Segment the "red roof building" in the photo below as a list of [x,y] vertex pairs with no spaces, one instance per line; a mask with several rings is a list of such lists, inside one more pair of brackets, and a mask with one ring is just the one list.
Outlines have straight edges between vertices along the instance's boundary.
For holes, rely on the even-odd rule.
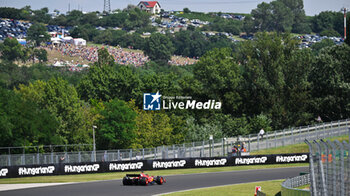
[[161,10],[160,3],[159,5],[158,1],[141,1],[138,5],[138,7],[142,10],[146,11],[153,14],[159,14]]

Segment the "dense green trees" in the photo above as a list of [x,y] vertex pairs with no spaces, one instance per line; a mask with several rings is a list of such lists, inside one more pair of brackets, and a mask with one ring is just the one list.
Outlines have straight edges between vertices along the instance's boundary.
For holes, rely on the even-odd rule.
[[169,61],[174,51],[174,48],[172,43],[170,39],[166,36],[162,34],[158,33],[155,33],[151,35],[145,46],[145,50],[146,55],[148,55],[151,60],[157,60],[167,62]]
[[320,54],[316,59],[315,65],[313,66],[312,71],[309,77],[312,84],[312,91],[314,108],[315,112],[319,114],[325,120],[333,120],[345,118],[349,117],[349,100],[350,92],[349,83],[350,71],[349,73],[350,60],[349,56],[350,48],[346,43],[342,45],[329,47],[321,50]]
[[[258,39],[254,41],[245,42],[241,48],[241,55],[240,60],[242,63],[243,75],[244,79],[242,85],[242,97],[245,102],[243,105],[243,113],[255,115],[264,114],[269,114],[268,117],[273,120],[272,126],[276,128],[292,122],[298,124],[296,119],[292,116],[296,115],[303,116],[309,116],[305,113],[305,108],[309,97],[308,92],[308,83],[307,78],[309,74],[312,61],[310,51],[306,50],[299,51],[297,48],[297,41],[289,37],[282,37],[275,34],[270,35],[266,33],[258,34]],[[302,124],[306,122],[298,122]]]
[[6,38],[3,43],[0,43],[0,49],[1,59],[3,59],[9,61],[13,61],[21,59],[25,59],[25,52],[23,48],[19,42],[15,39],[12,39]]
[[33,42],[35,46],[40,46],[41,43],[44,43],[50,41],[50,36],[47,32],[46,26],[43,24],[39,23],[35,23],[28,29],[27,38],[29,40]]
[[[100,33],[95,27],[90,24],[84,24],[86,25],[81,25],[74,28],[70,31],[71,36],[77,38],[82,38],[88,41],[93,41]],[[107,38],[108,40],[108,37]]]
[[123,101],[116,99],[114,99],[105,103],[105,109],[101,113],[102,118],[98,121],[97,140],[97,146],[102,149],[120,149],[127,148],[131,147],[133,142],[136,137],[135,129],[136,127],[136,123],[135,119],[137,114]]
[[41,109],[36,103],[29,100],[25,100],[18,94],[12,91],[4,89],[0,87],[0,124],[1,136],[0,138],[1,146],[20,146],[41,145],[60,144],[61,140],[60,135],[56,133],[56,128],[59,126],[58,123],[54,117],[49,111],[45,109]]
[[[140,37],[141,32],[152,30],[144,20],[149,16],[133,7],[98,19],[98,13],[83,14],[79,11],[72,11],[66,16],[60,16],[49,23],[73,23],[77,26],[72,30],[72,34],[100,43],[113,45],[130,46],[146,50],[152,61],[141,67],[136,67],[117,65],[106,49],[99,50],[98,61],[85,71],[72,73],[65,69],[45,66],[46,55],[44,51],[32,48],[25,49],[14,39],[6,39],[0,46],[1,57],[0,68],[0,142],[4,145],[12,146],[55,144],[92,143],[92,125],[97,125],[96,136],[98,149],[125,148],[152,148],[158,146],[207,139],[211,134],[215,137],[230,137],[257,132],[262,128],[266,131],[313,123],[318,115],[325,121],[348,118],[350,114],[349,63],[350,48],[346,44],[334,46],[333,41],[325,40],[316,44],[310,49],[299,49],[298,40],[281,32],[306,32],[311,23],[317,24],[317,31],[323,32],[328,30],[338,32],[338,13],[321,13],[313,19],[306,21],[302,1],[279,0],[268,3],[261,3],[252,13],[253,17],[247,16],[243,24],[216,19],[221,23],[207,27],[232,32],[237,28],[244,28],[247,33],[259,31],[279,31],[266,33],[257,33],[254,40],[234,44],[224,36],[206,36],[196,29],[163,35],[156,33],[149,38]],[[142,110],[143,94],[159,92],[164,96],[189,96],[198,101],[216,100],[222,103],[222,110],[172,110],[150,111]],[[166,63],[173,53],[191,57],[200,57],[196,65],[182,66],[171,66]],[[103,24],[102,26],[119,27],[137,30],[133,35],[123,30],[96,30],[94,26]],[[32,59],[37,57],[41,62],[28,67],[15,65],[15,61]],[[31,17],[27,12],[30,8],[22,8],[17,17]],[[47,15],[47,10],[43,9],[36,15]],[[37,32],[33,38],[43,38]],[[43,41],[32,39],[37,44]],[[42,26],[35,31],[43,30]]]
[[342,35],[344,30],[343,25],[343,14],[340,12],[324,11],[313,17],[312,22],[312,30],[317,33],[322,33],[323,35],[332,36],[337,36]]
[[89,72],[82,80],[78,87],[79,93],[84,100],[95,99],[100,99],[104,101],[107,101],[115,98],[119,98],[123,100],[129,100],[136,97],[141,95],[140,86],[141,86],[140,79],[133,73],[131,68],[124,66],[119,66],[115,67],[111,66],[104,66],[100,67],[95,65],[90,68]]
[[196,31],[182,31],[175,33],[176,34],[172,37],[171,37],[173,44],[175,48],[174,54],[189,57],[200,57],[206,53],[206,52],[215,48],[234,48],[235,44],[225,36],[213,36],[209,38],[208,38],[199,31],[195,30]]
[[136,132],[136,137],[134,141],[132,141],[132,147],[137,148],[151,148],[155,146],[168,145],[174,143],[178,135],[179,134],[173,133],[173,128],[170,121],[171,121],[170,117],[166,113],[160,112],[145,111],[138,108],[135,104],[134,100],[131,100],[128,104],[133,111],[137,113],[136,122],[136,127],[135,134]]
[[20,85],[18,90],[16,90],[23,98],[29,102],[35,103],[42,109],[48,110],[54,117],[54,118],[59,124],[56,130],[56,134],[60,136],[60,139],[66,143],[80,143],[85,142],[90,140],[88,130],[90,127],[90,123],[84,110],[86,110],[89,108],[84,108],[84,104],[79,98],[74,86],[72,86],[66,81],[60,78],[53,78],[46,82],[38,80],[33,83],[30,82],[28,86]]
[[194,74],[196,79],[202,84],[203,88],[201,90],[203,95],[206,95],[204,99],[212,99],[223,102],[223,112],[228,113],[234,114],[237,110],[241,102],[241,98],[237,90],[241,79],[239,68],[233,57],[232,50],[225,48],[223,49],[215,49],[206,53],[194,67]]
[[[251,14],[254,19],[254,27],[257,27],[257,29],[253,29],[256,31],[272,31],[285,32],[306,33],[310,33],[311,29],[307,23],[304,9],[303,0],[298,0],[294,1],[290,0],[277,0],[270,3],[264,3],[258,4],[257,8],[252,10]],[[251,18],[246,18],[247,21],[244,24],[244,28],[250,32],[254,32],[252,27],[253,27]]]
[[[99,149],[114,148],[147,147],[207,139],[210,134],[216,137],[231,137],[241,134],[256,133],[262,128],[267,131],[292,126],[304,125],[314,122],[315,117],[319,115],[326,121],[349,117],[348,99],[349,95],[348,82],[349,46],[345,45],[329,47],[327,44],[320,46],[316,53],[308,49],[299,49],[297,45],[298,41],[290,36],[276,33],[258,33],[255,40],[243,42],[235,48],[235,52],[230,48],[212,49],[202,56],[197,64],[184,67],[159,65],[152,61],[140,69],[115,64],[105,48],[99,51],[99,59],[87,72],[73,73],[58,69],[37,65],[30,67],[19,67],[8,61],[0,62],[0,84],[2,91],[0,100],[1,141],[7,145],[11,145],[10,141],[14,139],[16,145],[91,143],[92,125],[97,125],[96,133]],[[142,94],[159,91],[163,96],[185,95],[199,101],[215,100],[222,102],[222,110],[170,110],[149,112],[142,110]],[[58,74],[65,78],[57,78]]]
[[235,20],[227,20],[220,18],[219,18],[214,21],[214,22],[209,25],[208,30],[231,33],[235,35],[239,35],[241,31],[242,23],[241,21]]

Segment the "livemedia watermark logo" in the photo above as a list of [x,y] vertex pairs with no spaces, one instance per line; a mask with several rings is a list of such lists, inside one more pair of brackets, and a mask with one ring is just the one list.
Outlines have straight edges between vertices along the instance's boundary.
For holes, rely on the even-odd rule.
[[[178,109],[182,110],[186,109],[207,110],[213,109],[217,110],[221,109],[222,104],[220,101],[212,100],[208,100],[204,102],[202,101],[198,101],[194,99],[190,96],[163,96],[158,92],[156,93],[144,93],[143,98],[143,109],[146,110],[161,110],[161,108],[164,110]],[[164,100],[161,100],[161,96],[162,98]]]

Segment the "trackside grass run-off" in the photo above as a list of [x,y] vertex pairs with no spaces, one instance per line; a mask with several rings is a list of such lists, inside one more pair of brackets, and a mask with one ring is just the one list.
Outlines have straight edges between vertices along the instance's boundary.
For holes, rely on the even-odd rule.
[[231,185],[222,186],[209,188],[205,188],[194,190],[179,192],[169,194],[165,194],[165,195],[174,196],[191,196],[195,195],[206,196],[220,195],[231,196],[253,196],[255,191],[255,186],[260,186],[262,187],[262,191],[268,195],[266,196],[272,196],[279,195],[279,193],[281,189],[281,183],[285,180],[273,180],[271,181],[257,182],[241,184]]
[[[128,172],[117,172],[109,173],[87,174],[68,175],[52,176],[44,176],[30,177],[16,178],[0,179],[0,184],[5,184],[28,183],[53,183],[76,182],[82,182],[104,180],[109,180],[122,179],[126,174],[135,173],[139,173],[139,171],[130,171]],[[218,172],[235,171],[246,170],[267,169],[274,168],[297,167],[305,167],[309,165],[304,163],[303,164],[300,163],[296,164],[290,164],[268,165],[259,165],[245,166],[223,167],[202,168],[190,169],[181,169],[163,170],[159,170],[145,171],[143,172],[153,176],[166,176],[171,175],[192,174],[199,173]]]

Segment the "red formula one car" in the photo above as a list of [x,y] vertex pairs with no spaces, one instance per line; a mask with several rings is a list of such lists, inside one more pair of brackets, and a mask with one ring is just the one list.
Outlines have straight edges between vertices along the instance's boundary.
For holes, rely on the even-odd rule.
[[123,185],[142,185],[146,186],[149,184],[157,184],[161,185],[167,181],[161,176],[155,176],[157,177],[152,176],[147,175],[149,174],[144,174],[142,173],[140,174],[126,174],[126,175],[123,179]]

